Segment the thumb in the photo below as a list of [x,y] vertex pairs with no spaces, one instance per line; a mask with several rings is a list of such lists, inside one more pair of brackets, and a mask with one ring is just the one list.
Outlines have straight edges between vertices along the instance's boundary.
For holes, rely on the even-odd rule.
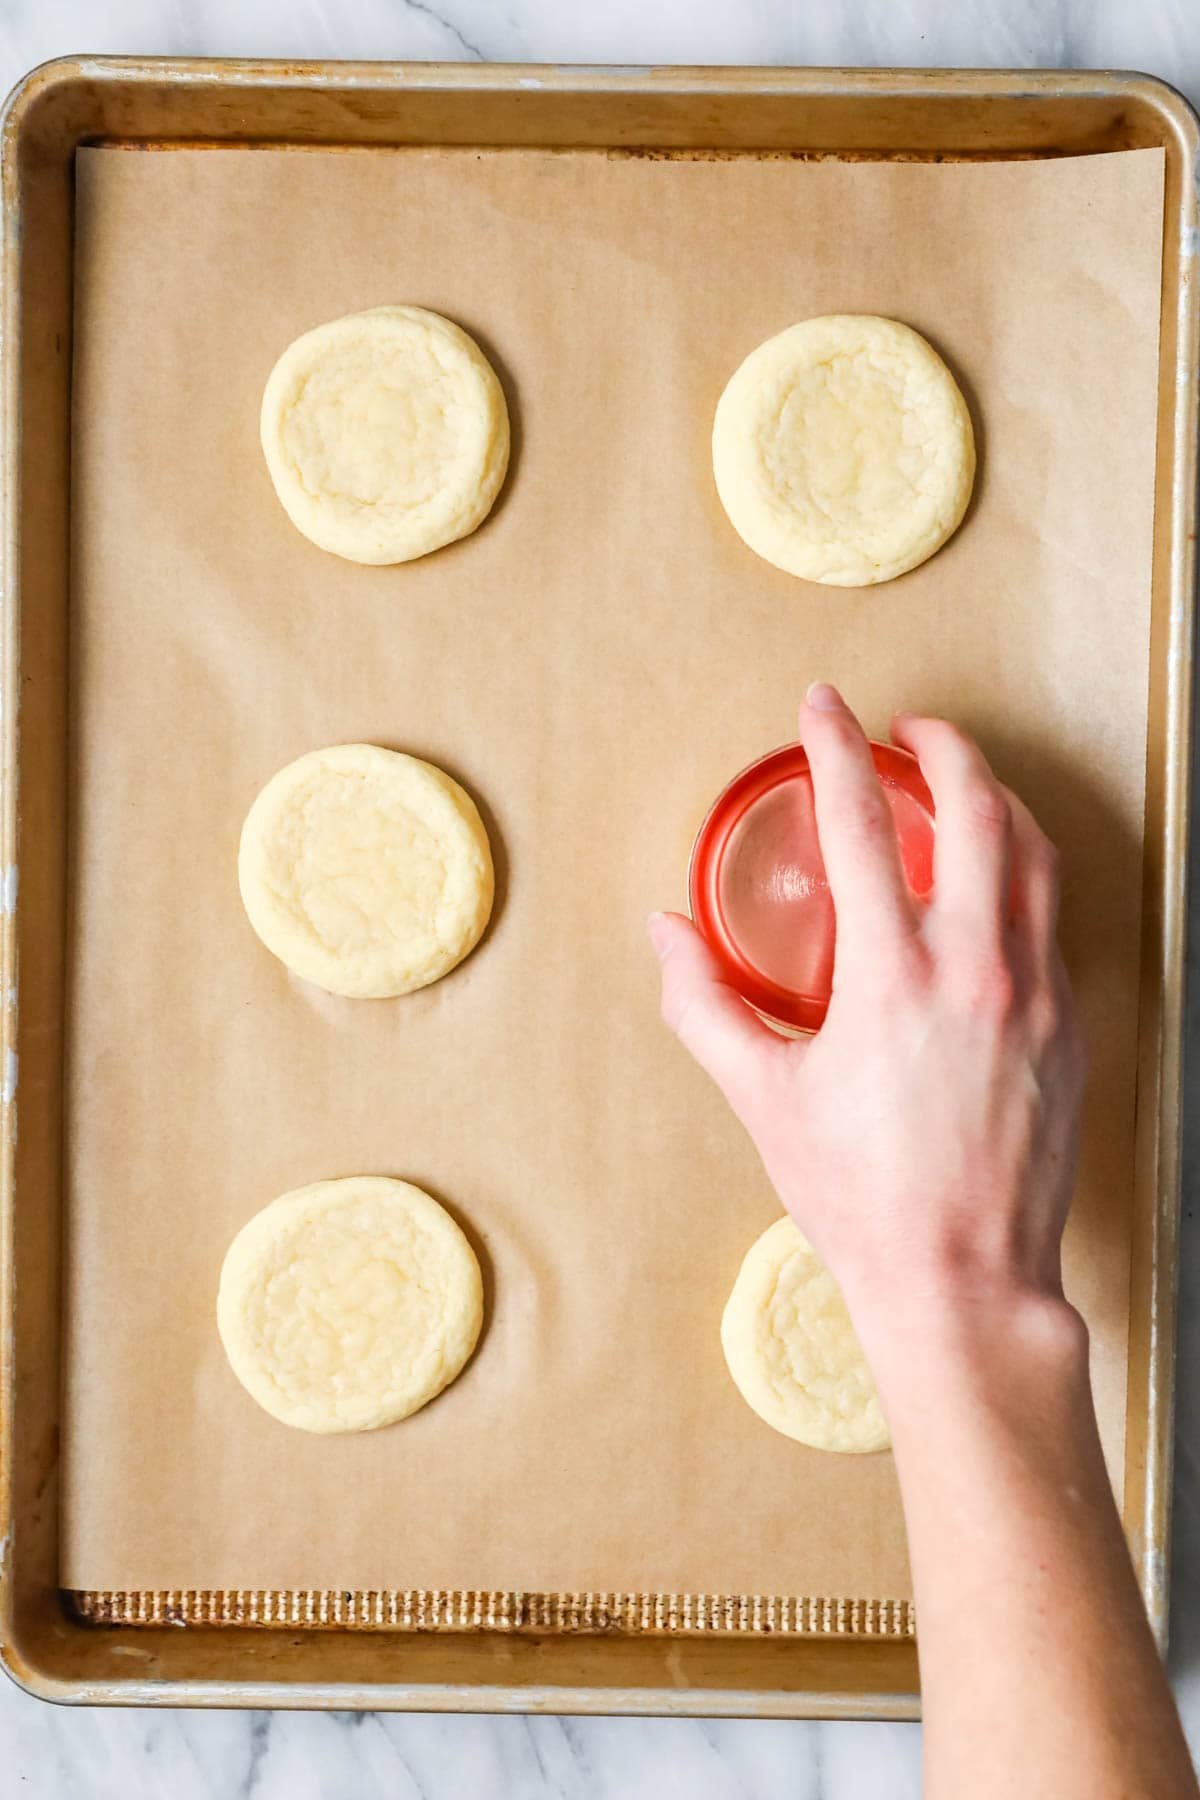
[[739,1115],[756,1088],[767,1061],[782,1043],[745,1003],[725,979],[719,963],[692,922],[678,913],[652,913],[647,928],[662,969],[662,1015],[666,1025],[716,1083]]

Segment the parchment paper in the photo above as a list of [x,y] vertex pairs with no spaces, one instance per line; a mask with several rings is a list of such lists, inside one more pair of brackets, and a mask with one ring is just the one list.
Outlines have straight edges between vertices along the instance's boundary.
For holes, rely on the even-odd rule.
[[[746,1409],[725,1372],[716,1328],[742,1252],[780,1209],[724,1103],[661,1028],[644,913],[683,901],[689,844],[706,806],[739,766],[794,734],[795,703],[812,677],[835,679],[878,733],[896,705],[948,713],[977,733],[1004,778],[1029,797],[1066,856],[1065,937],[1093,1053],[1083,1174],[1070,1236],[1070,1290],[1087,1311],[1109,1468],[1122,1461],[1162,182],[1158,151],[1007,165],[853,165],[540,153],[80,152],[74,452],[74,797],[64,1584],[75,1587],[461,1587],[905,1595],[908,1579],[892,1459],[822,1456],[777,1437]],[[980,437],[978,493],[962,531],[931,563],[887,587],[855,593],[806,585],[756,560],[728,526],[713,489],[708,436],[719,390],[749,349],[798,318],[831,310],[889,313],[927,333],[962,378]],[[229,1239],[256,1208],[296,1184],[363,1170],[409,1177],[444,1199],[474,1237],[488,1272],[490,1321],[472,1366],[445,1395],[406,1424],[362,1437],[308,1438],[262,1414],[228,1371],[213,1322],[217,1273]],[[245,809],[275,769],[313,746],[361,738],[419,753],[464,780],[487,815],[502,877],[494,926],[449,980],[396,1002],[337,1001],[291,979],[254,938],[238,901],[234,854]],[[344,312],[402,299],[444,311],[478,337],[503,373],[517,447],[503,503],[477,536],[406,568],[353,568],[301,539],[273,497],[256,437],[259,394],[274,359],[298,332]]]

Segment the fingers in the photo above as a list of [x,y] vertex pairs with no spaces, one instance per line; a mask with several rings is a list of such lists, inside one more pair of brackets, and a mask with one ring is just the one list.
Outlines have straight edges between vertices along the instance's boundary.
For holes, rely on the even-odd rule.
[[917,916],[904,874],[893,817],[879,780],[862,727],[836,690],[823,683],[812,687],[800,714],[800,733],[811,769],[819,842],[836,914],[838,962],[848,953],[857,960],[867,951],[873,957],[913,935]]
[[1060,879],[1058,853],[1022,800],[996,778],[977,746],[954,726],[942,720],[901,715],[893,722],[893,740],[917,756],[934,798],[937,813],[934,906],[963,919],[972,931],[995,943],[1011,925],[1026,944],[1037,968],[1044,972],[1055,962]]
[[648,931],[662,967],[662,1018],[688,1051],[717,1084],[739,1115],[753,1094],[769,1060],[786,1046],[725,982],[720,966],[692,922],[678,914],[654,913],[648,923]]
[[1014,925],[1025,941],[1037,967],[1043,971],[1057,963],[1056,940],[1060,884],[1058,852],[1040,828],[1028,808],[1011,790],[1004,789],[1012,817],[1014,846],[1013,911]]
[[1014,821],[1009,798],[974,742],[944,720],[900,715],[892,723],[893,740],[916,756],[933,797],[936,811],[933,906],[937,912],[962,924],[977,942],[992,946],[1002,943],[1010,919]]

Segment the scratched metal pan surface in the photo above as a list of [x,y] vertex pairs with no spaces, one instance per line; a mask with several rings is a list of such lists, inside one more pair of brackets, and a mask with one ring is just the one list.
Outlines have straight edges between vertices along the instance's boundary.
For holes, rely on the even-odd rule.
[[77,1703],[868,1718],[917,1716],[917,1665],[909,1617],[859,1630],[834,1616],[779,1631],[711,1629],[693,1617],[648,1630],[620,1614],[581,1618],[571,1607],[457,1619],[338,1617],[321,1596],[268,1618],[231,1596],[92,1596],[83,1608],[59,1593],[57,1575],[65,940],[69,433],[74,149],[84,143],[524,146],[792,152],[871,159],[1066,156],[1159,145],[1165,152],[1165,211],[1151,640],[1136,1198],[1124,1518],[1144,1594],[1160,1640],[1166,1631],[1181,1104],[1181,1063],[1196,524],[1200,142],[1196,117],[1180,95],[1149,76],[1112,72],[575,68],[74,58],[35,69],[11,95],[2,122],[3,260],[0,282],[4,440],[0,578],[3,619],[2,1036],[0,1431],[0,1654],[10,1675],[40,1697]]

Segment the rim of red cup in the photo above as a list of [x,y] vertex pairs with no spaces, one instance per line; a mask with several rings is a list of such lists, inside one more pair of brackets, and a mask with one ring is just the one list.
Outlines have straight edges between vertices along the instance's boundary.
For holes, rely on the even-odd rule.
[[[720,868],[733,831],[748,809],[777,787],[806,774],[810,763],[801,743],[791,743],[773,750],[741,770],[720,793],[703,820],[693,846],[687,875],[690,915],[722,967],[727,980],[752,1007],[771,1022],[808,1034],[818,1030],[828,1010],[829,994],[809,994],[776,984],[744,956],[720,904]],[[915,757],[896,746],[870,741],[870,752],[882,782],[899,788],[917,802],[933,822],[935,805]]]

